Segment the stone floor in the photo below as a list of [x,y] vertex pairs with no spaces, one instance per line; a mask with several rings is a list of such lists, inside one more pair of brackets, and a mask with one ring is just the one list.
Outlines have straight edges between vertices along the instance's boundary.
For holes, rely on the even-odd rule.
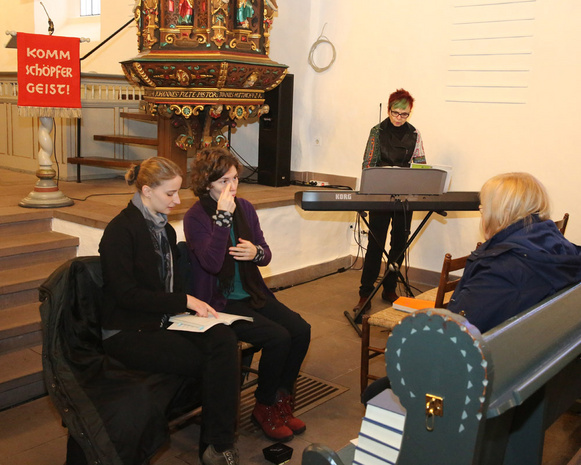
[[[313,376],[349,388],[346,392],[300,416],[307,424],[307,431],[288,444],[295,450],[289,465],[300,464],[303,449],[312,442],[323,443],[335,449],[341,448],[357,435],[364,410],[359,400],[360,339],[342,313],[356,303],[360,271],[352,270],[279,291],[276,297],[300,314],[313,326],[311,346],[303,367],[304,372]],[[0,465],[62,465],[65,460],[66,432],[48,398],[42,398],[21,406],[0,412]],[[543,465],[581,465],[581,416],[567,412],[547,431]],[[152,465],[197,465],[197,445],[199,428],[195,423],[171,435],[171,441],[153,460]],[[8,199],[13,206],[34,186],[27,175],[0,170],[0,209]],[[265,465],[269,463],[263,458],[262,449],[271,444],[260,432],[242,431],[238,442],[242,464]],[[372,370],[379,375],[384,371],[383,362],[379,356],[372,363]],[[83,194],[81,185],[71,184],[68,191],[79,197]],[[377,296],[373,303],[373,312],[382,305]],[[385,338],[385,334],[373,333],[373,338]],[[122,206],[128,200],[118,200]]]

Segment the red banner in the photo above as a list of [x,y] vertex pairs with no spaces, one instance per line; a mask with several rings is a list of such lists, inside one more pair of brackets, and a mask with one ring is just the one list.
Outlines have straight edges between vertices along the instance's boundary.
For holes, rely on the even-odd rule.
[[80,63],[79,38],[75,38],[18,33],[17,37],[18,59],[18,106],[66,108],[81,108],[80,89]]

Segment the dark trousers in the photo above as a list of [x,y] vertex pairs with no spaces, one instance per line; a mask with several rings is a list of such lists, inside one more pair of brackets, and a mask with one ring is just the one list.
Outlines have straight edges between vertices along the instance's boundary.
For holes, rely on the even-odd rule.
[[[390,263],[397,263],[399,267],[403,261],[404,257],[403,251],[408,238],[409,237],[412,217],[412,212],[402,211],[391,212],[375,211],[369,211],[369,228],[374,237],[369,237],[361,279],[361,283],[359,294],[362,297],[367,297],[372,293],[381,268],[384,244],[386,243],[387,233],[390,223],[392,224],[390,243],[390,249],[388,254]],[[390,271],[383,284],[385,292],[395,292],[398,277],[397,273]]]
[[225,325],[217,325],[202,333],[167,330],[141,331],[123,331],[103,341],[106,352],[129,368],[148,372],[173,374],[187,376],[202,376],[202,441],[208,444],[233,444],[235,440],[235,433],[240,382],[239,368],[237,356],[237,338],[231,328]]
[[240,340],[250,343],[262,352],[258,370],[258,384],[255,396],[259,404],[272,405],[276,400],[277,391],[282,389],[291,394],[302,363],[307,353],[310,341],[310,325],[297,313],[293,311],[272,297],[268,297],[264,307],[255,311],[249,304],[249,300],[229,300],[224,310],[227,313],[254,317],[253,323],[243,321],[232,323],[232,328]]

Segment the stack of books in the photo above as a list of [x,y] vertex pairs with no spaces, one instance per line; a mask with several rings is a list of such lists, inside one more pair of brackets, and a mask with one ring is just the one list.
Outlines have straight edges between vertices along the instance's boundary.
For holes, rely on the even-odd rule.
[[358,438],[353,463],[360,465],[392,465],[396,463],[401,445],[405,420],[406,411],[390,388],[379,394],[368,402],[365,415]]

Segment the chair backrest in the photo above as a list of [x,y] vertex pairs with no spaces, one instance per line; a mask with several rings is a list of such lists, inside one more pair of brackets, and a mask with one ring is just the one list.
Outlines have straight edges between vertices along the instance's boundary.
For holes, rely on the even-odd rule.
[[569,214],[567,213],[566,212],[561,220],[554,221],[557,227],[564,236],[565,234],[565,233],[569,218]]
[[446,308],[448,302],[444,302],[447,293],[455,290],[461,278],[450,279],[450,273],[456,271],[463,269],[465,267],[468,255],[453,259],[451,254],[447,253],[445,256],[440,277],[435,303],[435,308]]
[[53,272],[39,288],[41,303],[40,307],[43,329],[43,374],[50,396],[70,434],[83,450],[89,463],[108,465],[135,463],[145,463],[167,439],[168,416],[174,416],[199,405],[199,379],[161,373],[150,373],[128,370],[120,363],[105,354],[102,347],[100,315],[102,310],[102,277],[100,257],[75,257]]

